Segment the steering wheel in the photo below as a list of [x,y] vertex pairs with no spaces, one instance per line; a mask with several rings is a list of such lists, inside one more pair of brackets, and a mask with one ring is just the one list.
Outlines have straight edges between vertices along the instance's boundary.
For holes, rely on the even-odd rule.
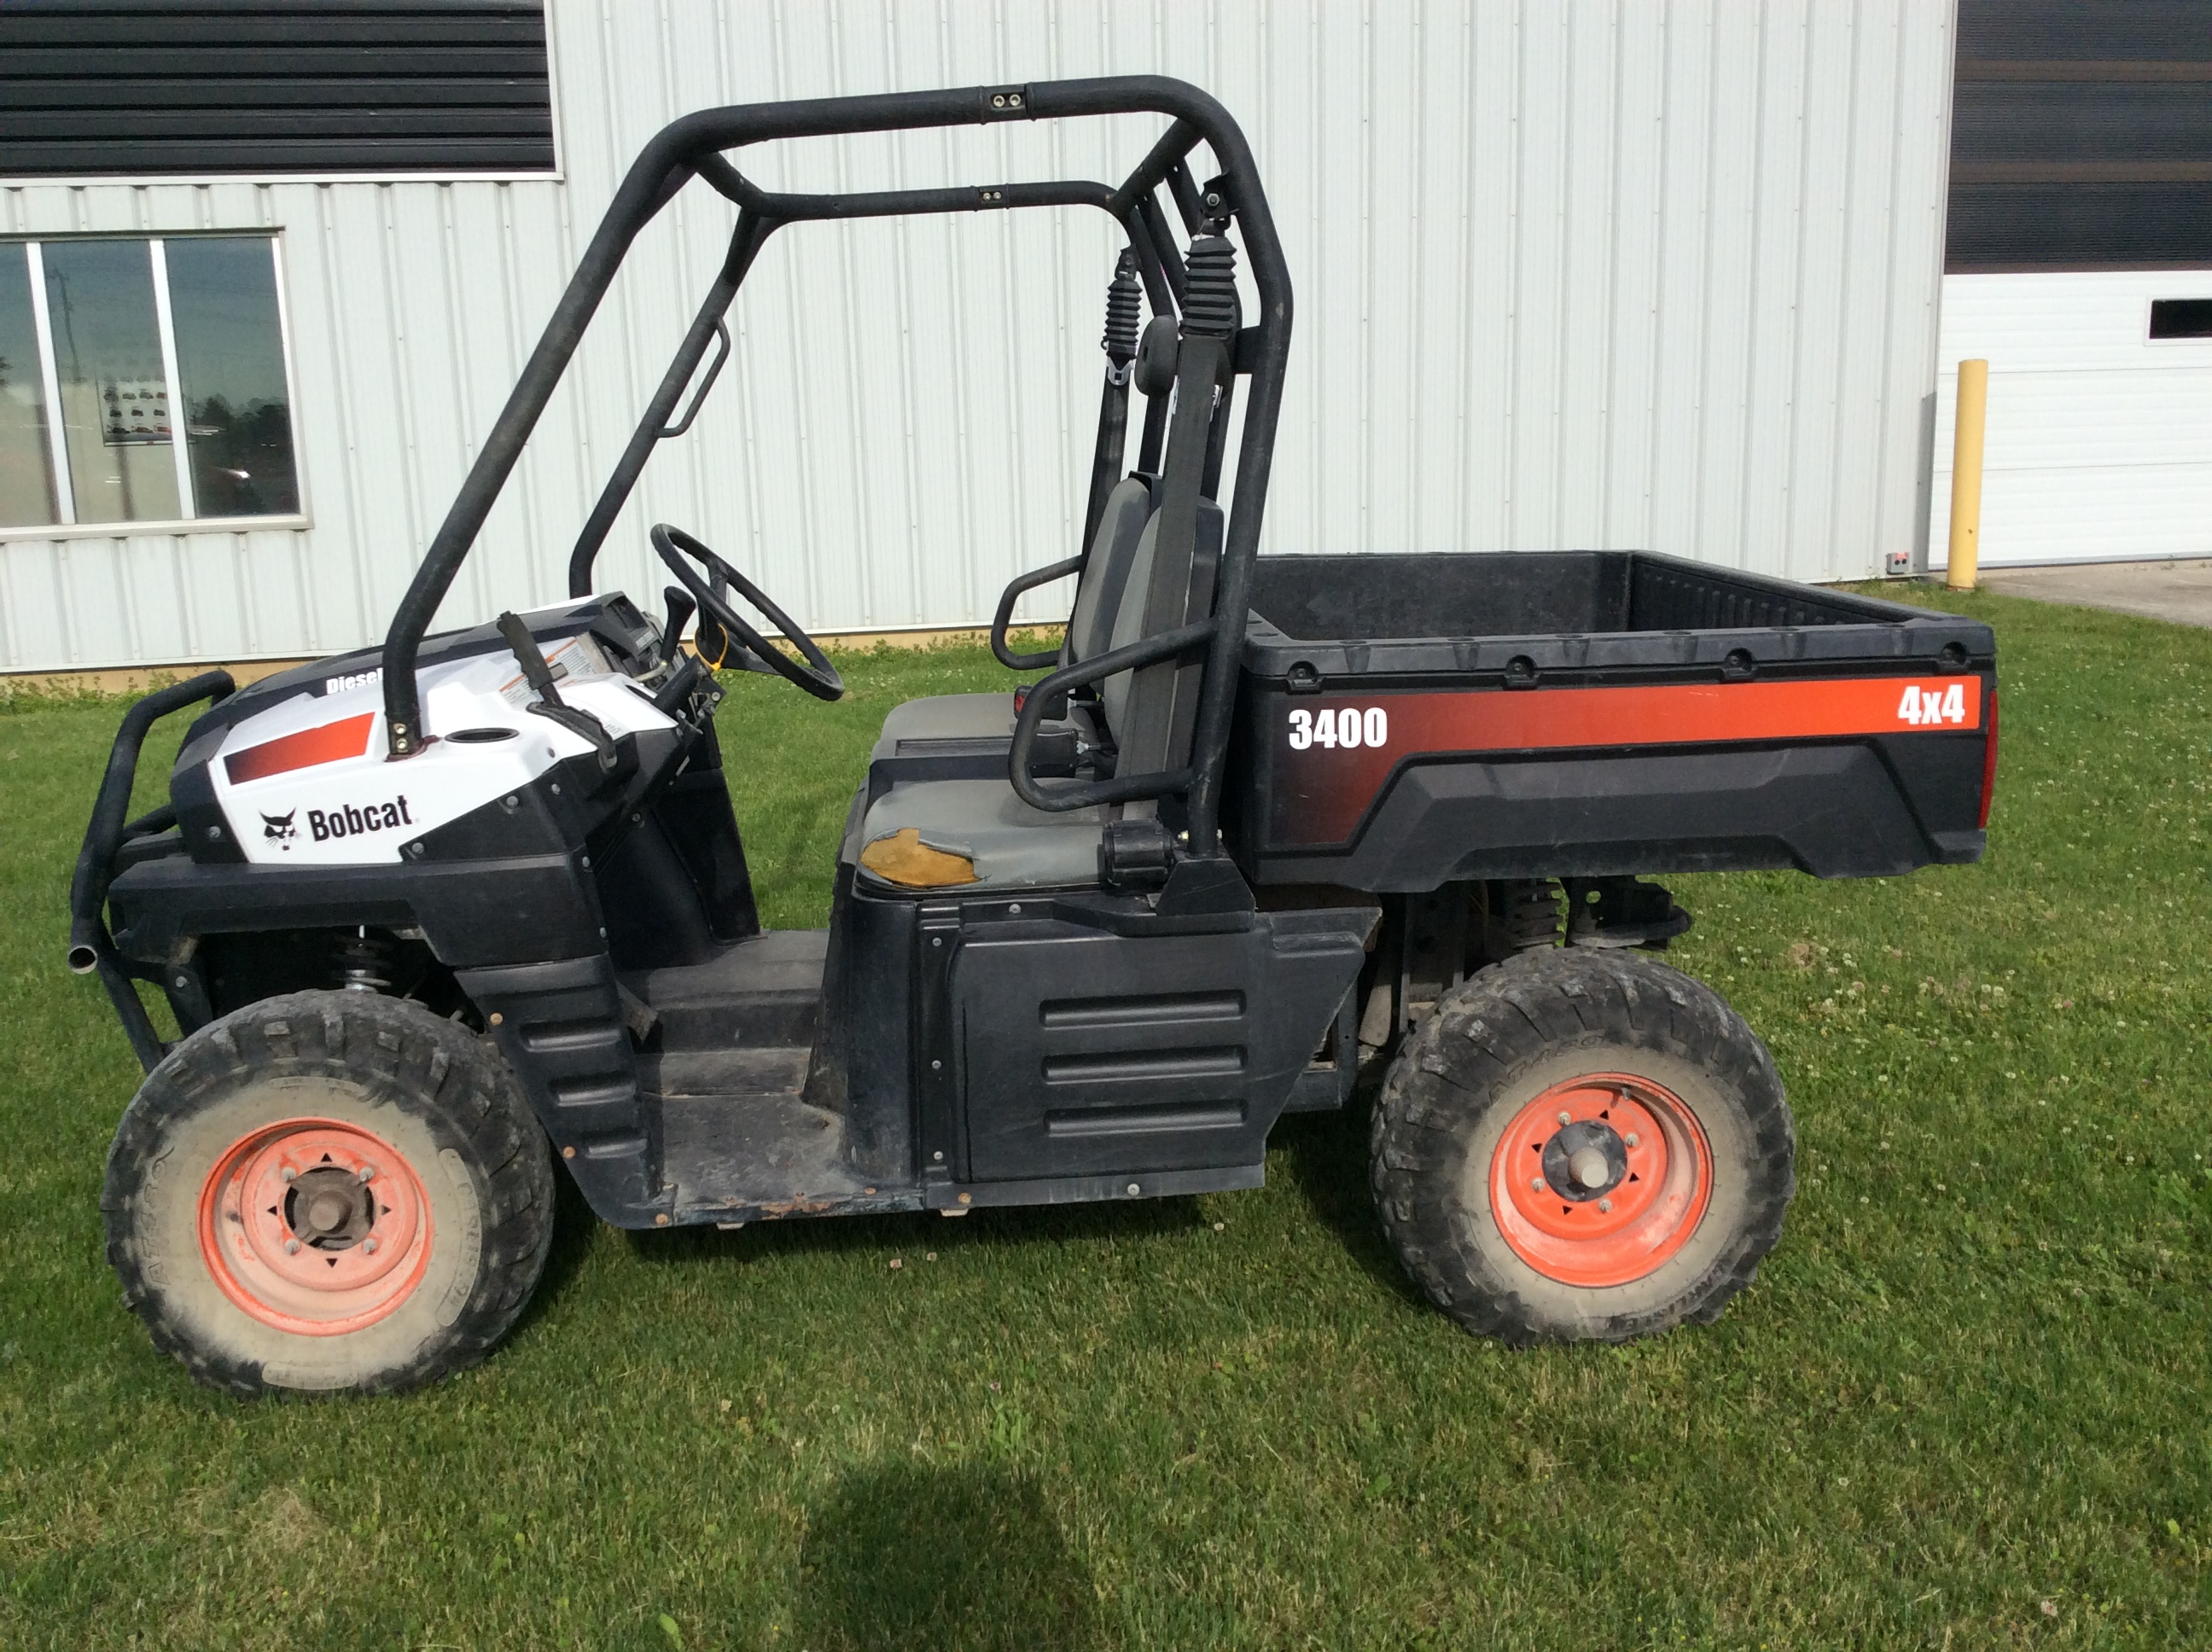
[[[840,676],[817,644],[757,587],[697,538],[665,523],[653,526],[649,535],[654,550],[696,600],[701,616],[722,632],[726,644],[720,657],[707,663],[718,667],[730,657],[726,641],[732,639],[767,667],[808,693],[824,701],[838,701],[847,691]],[[725,582],[768,617],[781,635],[799,648],[805,659],[796,660],[770,643],[737,614],[714,586]],[[690,564],[694,560],[718,577],[712,584]]]

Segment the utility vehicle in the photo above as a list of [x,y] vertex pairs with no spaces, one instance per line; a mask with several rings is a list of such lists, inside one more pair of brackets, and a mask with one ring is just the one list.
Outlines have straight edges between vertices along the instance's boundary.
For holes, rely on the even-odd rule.
[[[1419,1288],[1466,1326],[1514,1341],[1626,1337],[1717,1315],[1777,1239],[1793,1187],[1793,1126],[1768,1053],[1716,993],[1650,957],[1690,922],[1651,873],[1796,866],[1822,878],[1887,874],[1980,855],[1996,748],[1993,639],[1980,623],[1641,553],[1257,556],[1292,324],[1290,275],[1247,141],[1218,102],[1178,81],[1131,77],[720,108],[669,125],[633,166],[377,648],[234,687],[220,671],[146,696],[125,715],[76,870],[70,964],[100,976],[149,1077],[121,1119],[103,1190],[110,1258],[156,1344],[229,1390],[398,1388],[452,1371],[499,1340],[538,1283],[563,1172],[602,1219],[627,1229],[1183,1195],[1260,1186],[1270,1129],[1285,1111],[1343,1108],[1373,1072],[1371,1174],[1379,1218]],[[1011,584],[991,631],[1000,659],[1042,679],[899,706],[856,782],[825,932],[762,930],[714,717],[744,673],[833,700],[843,687],[823,651],[737,568],[675,526],[650,532],[674,580],[658,613],[593,584],[593,559],[657,441],[684,430],[729,348],[723,317],[767,237],[810,220],[1076,206],[1105,210],[1126,234],[1109,282],[1102,400],[1082,546]],[[729,252],[571,552],[568,603],[435,637],[428,626],[635,236],[693,179],[733,206]],[[805,196],[758,188],[726,153],[775,138],[1151,112],[1165,131],[1126,179]],[[125,821],[140,746],[155,720],[201,702],[157,811]],[[1008,626],[1024,591],[1074,580],[1062,646],[1018,653]],[[164,1042],[137,992],[157,987],[182,1035]],[[1243,419],[1224,512],[1232,407]]]

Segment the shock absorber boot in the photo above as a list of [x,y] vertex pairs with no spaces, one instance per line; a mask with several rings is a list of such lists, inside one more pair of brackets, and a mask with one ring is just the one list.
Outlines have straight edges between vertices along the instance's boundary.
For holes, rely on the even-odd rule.
[[1141,319],[1141,295],[1134,252],[1127,247],[1121,252],[1109,289],[1102,349],[1116,367],[1126,367],[1137,354]]
[[1189,249],[1182,328],[1184,335],[1233,338],[1239,324],[1239,307],[1235,282],[1236,252],[1232,243],[1219,235],[1201,235],[1193,239]]

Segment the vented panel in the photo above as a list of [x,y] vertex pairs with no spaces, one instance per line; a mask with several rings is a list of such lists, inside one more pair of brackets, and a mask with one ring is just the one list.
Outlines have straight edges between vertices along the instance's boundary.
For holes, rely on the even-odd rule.
[[68,3],[62,0],[12,0],[0,7],[0,176],[550,171],[556,163],[543,5],[497,0],[141,0],[128,4]]

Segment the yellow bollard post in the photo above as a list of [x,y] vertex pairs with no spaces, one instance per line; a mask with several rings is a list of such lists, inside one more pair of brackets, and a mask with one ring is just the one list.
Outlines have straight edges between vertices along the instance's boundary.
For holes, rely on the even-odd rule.
[[1978,578],[1988,375],[1988,361],[1976,358],[1960,361],[1956,399],[1954,474],[1953,477],[1947,587],[1961,591],[1974,589]]

